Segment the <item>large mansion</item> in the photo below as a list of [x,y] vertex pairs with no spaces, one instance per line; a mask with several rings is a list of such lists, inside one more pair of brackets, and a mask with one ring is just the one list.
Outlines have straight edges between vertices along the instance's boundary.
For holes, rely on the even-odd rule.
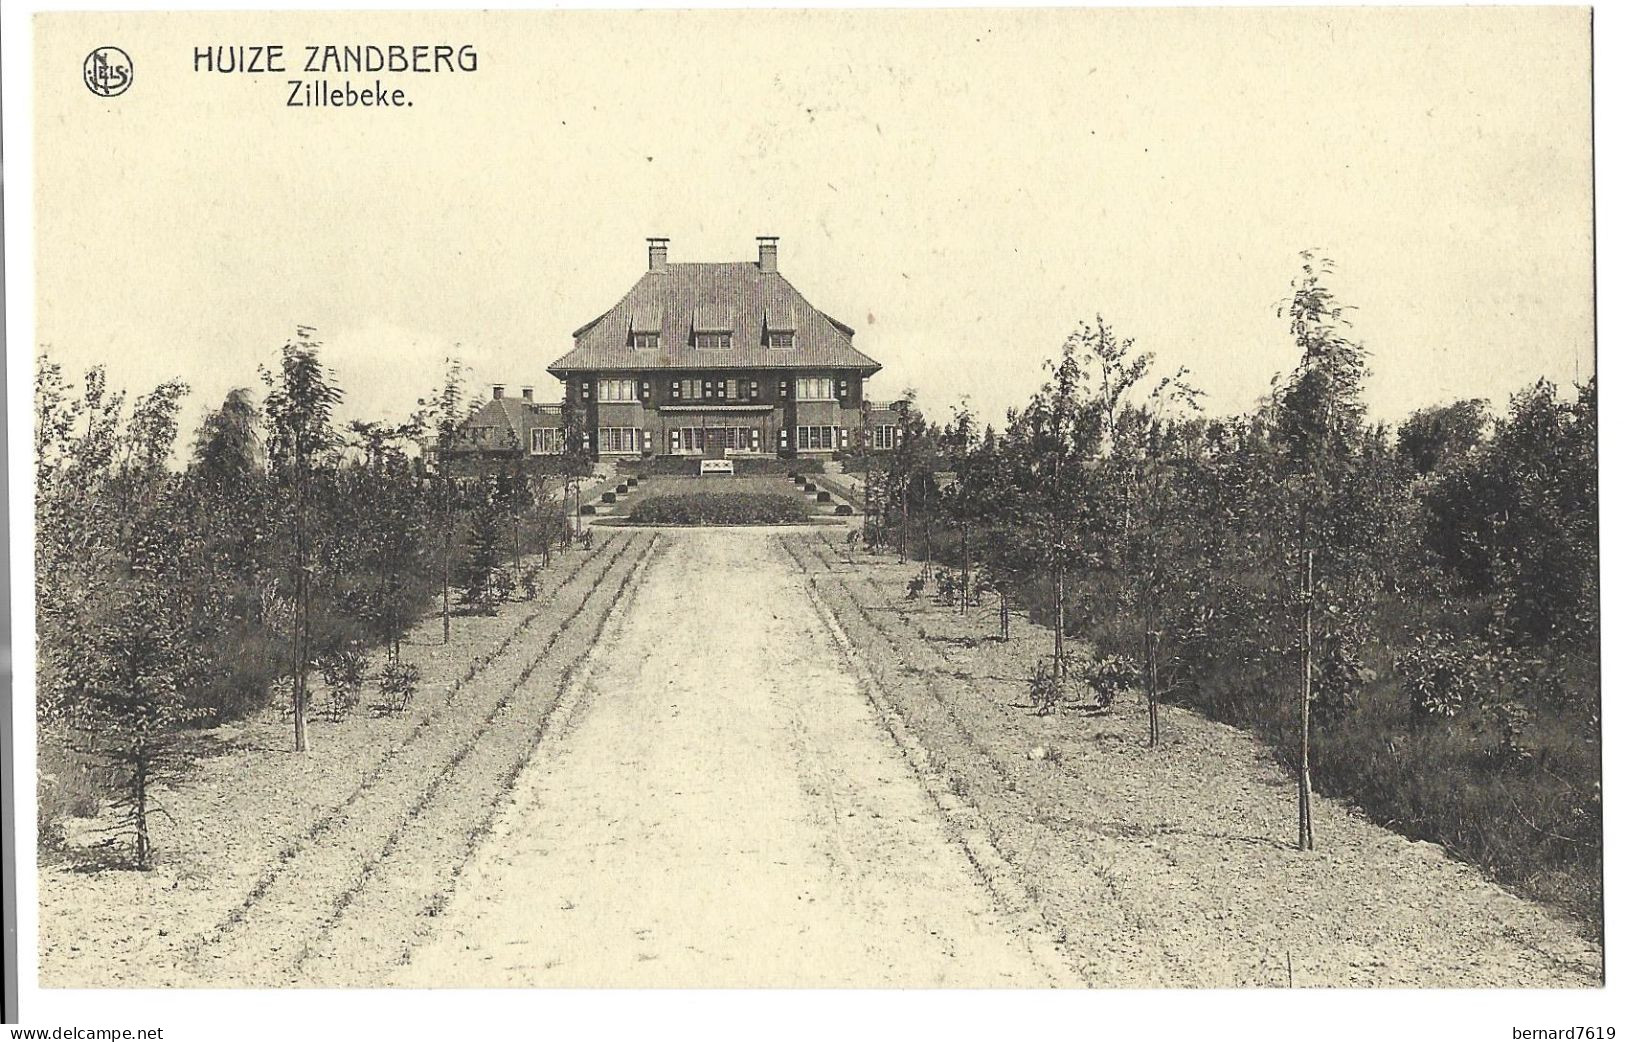
[[599,458],[636,455],[824,455],[856,447],[862,435],[864,381],[882,367],[853,346],[854,330],[817,309],[779,272],[777,239],[763,236],[755,262],[675,263],[669,261],[667,239],[648,239],[648,269],[611,309],[574,332],[575,347],[548,368],[583,411],[592,453]]

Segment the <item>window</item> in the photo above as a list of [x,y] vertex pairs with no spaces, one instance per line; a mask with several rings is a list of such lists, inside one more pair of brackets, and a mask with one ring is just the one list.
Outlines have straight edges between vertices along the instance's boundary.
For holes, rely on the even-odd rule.
[[562,429],[549,427],[531,428],[531,453],[536,455],[553,454],[559,454],[563,452],[564,441]]
[[797,449],[802,450],[829,450],[835,448],[835,426],[798,426],[797,431]]
[[769,332],[767,340],[769,348],[791,349],[794,345],[794,332]]
[[599,427],[598,432],[598,453],[632,453],[640,451],[639,439],[640,429],[633,427]]
[[896,446],[896,428],[892,425],[877,425],[871,429],[871,439],[872,447],[878,450],[893,450]]
[[658,332],[632,332],[631,337],[631,346],[635,349],[654,349],[658,347],[659,336]]
[[743,451],[758,449],[760,434],[747,427],[726,427],[718,428],[685,427],[672,429],[672,451],[676,453],[696,453],[704,451],[707,430],[716,431],[725,449]]
[[835,400],[834,385],[834,379],[825,377],[814,377],[810,378],[798,378],[797,383],[797,398],[804,401],[823,400]]
[[724,350],[731,347],[731,332],[696,332],[695,337],[696,347],[701,349]]
[[601,402],[637,401],[638,397],[637,380],[630,378],[600,379],[599,384],[598,395]]

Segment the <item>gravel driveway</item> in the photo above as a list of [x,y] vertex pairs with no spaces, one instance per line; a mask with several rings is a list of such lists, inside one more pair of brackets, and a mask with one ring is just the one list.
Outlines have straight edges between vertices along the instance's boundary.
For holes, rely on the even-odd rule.
[[871,707],[769,531],[705,529],[662,534],[674,544],[658,557],[581,679],[580,710],[567,727],[549,735],[515,784],[515,798],[466,872],[434,939],[416,951],[394,982],[410,986],[1042,986],[1070,982],[1052,941],[1002,908]]

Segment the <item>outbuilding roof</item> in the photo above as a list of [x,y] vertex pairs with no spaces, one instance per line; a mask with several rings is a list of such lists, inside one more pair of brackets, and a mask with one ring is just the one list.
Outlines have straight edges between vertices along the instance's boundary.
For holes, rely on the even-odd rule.
[[[804,368],[820,367],[858,369],[866,376],[880,370],[880,364],[852,346],[853,329],[816,310],[778,271],[764,271],[757,262],[675,263],[644,273],[630,291],[608,312],[574,332],[575,348],[547,368],[555,377],[577,370],[629,369]],[[729,332],[732,344],[726,349],[696,347],[695,333]],[[658,324],[658,347],[633,348],[631,332],[653,332]],[[793,332],[791,347],[769,347],[768,332]]]
[[507,397],[492,399],[474,411],[460,430],[452,446],[453,451],[507,450],[529,446],[529,429],[537,427],[562,427],[562,410],[559,404],[541,403]]

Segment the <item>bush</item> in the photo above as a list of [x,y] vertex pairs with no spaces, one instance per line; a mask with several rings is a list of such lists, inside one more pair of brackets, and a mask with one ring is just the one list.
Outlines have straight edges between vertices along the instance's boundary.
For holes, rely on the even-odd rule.
[[732,492],[714,493],[658,493],[633,505],[628,516],[631,523],[655,525],[730,525],[791,524],[806,521],[806,506],[792,497],[776,493]]
[[410,664],[390,663],[380,672],[378,680],[382,711],[393,714],[403,713],[410,705],[419,684],[420,674],[417,666]]
[[1532,715],[1526,707],[1513,700],[1503,700],[1489,707],[1489,714],[1496,731],[1497,742],[1495,758],[1501,766],[1511,769],[1518,769],[1528,764],[1534,756],[1525,739],[1525,732],[1532,720]]
[[324,711],[329,721],[335,723],[344,719],[359,702],[361,689],[365,679],[366,661],[363,654],[351,647],[323,658],[317,665],[328,688]]
[[[1050,715],[1061,702],[1075,703],[1084,702],[1090,686],[1087,670],[1080,669],[1068,659],[1063,660],[1064,678],[1057,678],[1052,671],[1053,662],[1049,655],[1036,660],[1028,676],[1029,692],[1032,704],[1040,716]],[[1097,699],[1096,704],[1103,707],[1110,702],[1102,702]]]
[[1108,707],[1122,694],[1141,681],[1141,669],[1135,662],[1122,655],[1109,654],[1092,661],[1084,670],[1084,678],[1095,691],[1097,707],[1104,709]]
[[1412,646],[1396,657],[1395,666],[1409,698],[1413,715],[1419,718],[1453,718],[1463,710],[1477,670],[1475,660],[1462,646],[1435,632],[1430,631],[1417,635]]
[[97,814],[110,787],[106,769],[98,765],[95,760],[77,749],[71,736],[54,728],[39,731],[37,747],[38,809],[37,845],[42,852],[61,847],[66,839],[65,820],[71,817],[86,818]]

